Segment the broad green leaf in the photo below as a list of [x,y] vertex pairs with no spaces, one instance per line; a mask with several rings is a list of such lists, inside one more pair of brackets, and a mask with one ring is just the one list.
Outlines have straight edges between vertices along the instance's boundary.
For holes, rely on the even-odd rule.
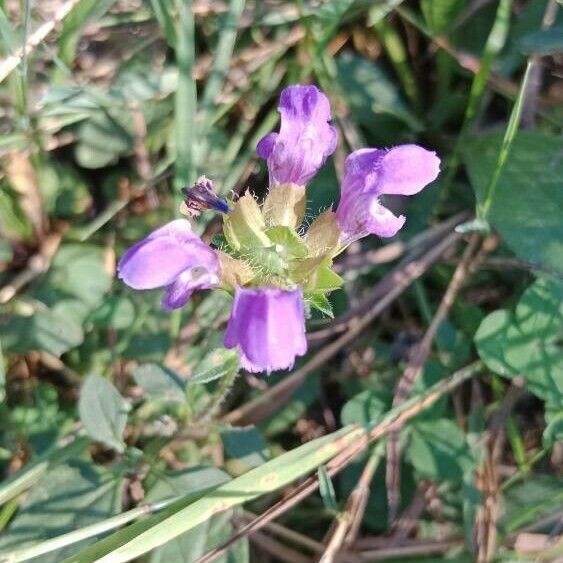
[[4,238],[0,238],[0,263],[7,264],[12,261],[13,255],[12,248],[8,241]]
[[[123,480],[115,474],[82,461],[76,460],[56,467],[46,472],[24,500],[16,516],[0,539],[0,550],[4,552],[14,549],[20,549],[79,528],[92,524],[117,513],[121,509],[122,489]],[[70,546],[32,559],[42,563],[59,563],[63,558],[76,551],[76,546]],[[86,542],[81,542],[82,547],[96,539],[92,538]]]
[[186,382],[176,373],[164,367],[152,363],[138,366],[134,369],[132,374],[138,385],[142,387],[146,395],[153,399],[159,400],[186,402]]
[[[411,111],[402,96],[398,85],[394,83],[381,66],[377,63],[355,55],[346,54],[336,59],[339,80],[350,105],[353,115],[357,121],[366,127],[381,125],[380,117],[391,117],[395,120],[402,121],[415,131],[422,128],[421,124]],[[395,135],[397,129],[395,124]]]
[[538,522],[542,518],[559,511],[563,503],[563,478],[556,475],[532,475],[528,480],[508,489],[504,496],[504,516],[500,523],[501,530],[506,533],[510,533],[529,524]]
[[341,413],[341,421],[343,425],[356,423],[363,426],[367,426],[381,419],[390,406],[391,402],[391,394],[385,395],[381,393],[370,390],[366,390],[356,395],[346,402],[343,407]]
[[451,419],[445,419],[418,421],[412,426],[411,441],[407,450],[408,457],[421,476],[440,481],[449,480],[457,482],[462,482],[464,473],[475,464],[464,433]]
[[85,381],[81,390],[78,408],[81,421],[89,435],[95,440],[104,443],[120,452],[124,451],[123,433],[125,429],[127,418],[127,404],[116,388],[105,379],[97,375],[89,375]]
[[32,350],[46,351],[58,357],[73,348],[81,344],[83,340],[83,334],[81,326],[72,318],[63,313],[46,309],[37,311],[30,316],[8,314],[0,319],[0,333],[5,351],[13,353],[24,354]]
[[131,130],[130,115],[128,111],[104,110],[100,109],[94,113],[80,125],[78,132],[78,141],[75,147],[75,157],[79,165],[85,168],[92,169],[101,168],[116,162],[120,157],[131,154],[133,147],[133,136]]
[[321,265],[312,277],[308,291],[312,291],[316,292],[325,293],[331,292],[342,287],[344,282],[343,278],[336,273],[327,265]]
[[118,330],[122,329],[126,329],[132,325],[135,319],[136,314],[134,305],[128,298],[121,296],[109,295],[102,303],[90,316],[88,320],[92,322],[97,326],[110,327]]
[[563,328],[563,283],[546,278],[539,279],[526,290],[519,301],[514,314],[505,310],[499,310],[492,313],[483,320],[475,336],[475,341],[479,355],[491,370],[505,377],[511,378],[519,375],[523,376],[530,391],[539,397],[555,405],[561,404],[563,395],[563,350],[561,346],[561,336]]
[[[521,259],[563,272],[563,222],[560,217],[563,206],[563,190],[559,179],[563,176],[563,159],[561,155],[561,138],[536,129],[536,131],[520,131],[516,136],[498,184],[489,215],[490,222],[498,230],[507,246]],[[480,204],[496,165],[502,134],[494,133],[467,143],[463,148],[463,156],[473,188]]]
[[563,26],[559,25],[550,28],[544,29],[527,34],[518,40],[522,52],[526,54],[547,55],[552,55],[563,51]]
[[247,467],[256,467],[267,461],[268,457],[268,451],[263,438],[259,431],[252,426],[247,428],[228,428],[221,431],[220,433],[226,455],[237,460],[241,464]]
[[75,297],[92,308],[98,305],[110,287],[112,281],[105,269],[104,264],[103,248],[97,246],[85,244],[63,244],[55,256],[48,274],[42,282],[34,291],[35,296],[49,305],[53,305],[62,298]]
[[193,374],[188,381],[188,385],[207,383],[223,377],[239,369],[239,360],[237,351],[223,348],[218,348],[206,357],[194,370]]

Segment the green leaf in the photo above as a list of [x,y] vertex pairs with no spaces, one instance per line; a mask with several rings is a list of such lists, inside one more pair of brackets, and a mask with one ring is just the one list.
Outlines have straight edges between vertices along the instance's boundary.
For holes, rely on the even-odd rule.
[[[561,138],[541,131],[520,131],[515,138],[509,155],[498,183],[488,218],[494,227],[498,230],[507,246],[519,257],[534,264],[543,265],[563,273],[563,222],[560,217],[563,206],[563,192],[560,185],[560,179],[563,175],[563,161],[560,157]],[[487,185],[494,172],[503,134],[494,133],[466,144],[463,149],[463,157],[478,201],[482,204]]]
[[519,301],[514,314],[504,310],[494,311],[483,320],[475,336],[475,342],[479,355],[491,370],[505,377],[511,378],[519,375],[523,376],[530,391],[539,397],[556,405],[561,404],[563,393],[563,352],[560,339],[563,326],[563,282],[540,278],[526,290]]
[[111,295],[105,299],[99,307],[90,316],[88,320],[98,326],[115,328],[116,330],[125,329],[131,326],[135,319],[136,314],[134,306],[130,299],[121,296]]
[[188,385],[207,383],[223,377],[239,369],[239,360],[237,351],[232,349],[218,348],[206,357],[194,370],[193,374],[188,381]]
[[511,533],[529,524],[537,522],[541,519],[560,510],[563,502],[563,478],[550,475],[534,475],[526,481],[510,488],[505,494],[505,517],[500,521],[501,529],[506,533]]
[[167,401],[171,401],[186,402],[186,382],[176,373],[162,366],[150,363],[138,366],[134,369],[132,374],[138,385],[142,387],[146,395],[153,399]]
[[[111,472],[96,467],[83,461],[76,460],[66,464],[60,465],[44,474],[23,502],[16,516],[0,539],[0,550],[5,551],[16,548],[20,549],[79,528],[92,524],[117,513],[121,508],[122,479]],[[58,563],[76,550],[76,546],[70,546],[41,556],[40,563]],[[83,542],[82,547],[96,539],[92,538],[87,542]]]
[[8,241],[0,237],[0,263],[7,264],[11,262],[13,257],[13,253],[12,248]]
[[547,404],[545,416],[547,425],[543,433],[543,441],[544,447],[551,447],[555,442],[563,440],[563,407],[555,408],[551,408]]
[[350,105],[353,115],[357,122],[367,127],[374,125],[379,125],[378,120],[382,115],[402,121],[415,131],[422,129],[422,125],[409,108],[401,94],[399,87],[394,83],[379,64],[358,56],[346,54],[337,58],[336,62],[340,83]]
[[533,32],[525,35],[519,41],[519,45],[522,52],[528,55],[532,54],[541,55],[552,55],[563,51],[563,26],[559,25]]
[[85,168],[92,169],[102,168],[116,162],[121,157],[131,154],[133,147],[133,140],[131,120],[129,112],[121,109],[111,111],[105,109],[96,111],[80,125],[78,132],[78,141],[75,146],[75,157],[79,165]]
[[81,344],[84,336],[80,325],[72,318],[60,311],[56,312],[51,310],[39,310],[28,316],[14,315],[10,314],[0,318],[0,333],[5,351],[13,353],[22,354],[35,350],[44,350],[58,357],[72,348]]
[[116,388],[105,379],[97,375],[89,375],[82,386],[78,407],[81,421],[89,435],[95,440],[104,443],[120,452],[124,451],[123,433],[126,427],[128,406],[126,402]]
[[412,428],[411,441],[407,450],[407,454],[412,464],[423,477],[442,481],[447,480],[461,482],[463,478],[463,474],[475,464],[463,431],[451,420],[445,419],[418,421]]
[[253,426],[248,428],[230,428],[222,430],[220,434],[226,454],[246,466],[256,467],[267,461],[268,457],[268,451],[263,438],[259,431]]
[[375,423],[381,419],[390,406],[391,402],[391,394],[384,395],[380,392],[376,392],[371,390],[366,390],[356,395],[346,402],[341,411],[341,421],[343,425],[356,423],[366,427],[371,424]]
[[319,293],[305,293],[305,299],[308,304],[313,308],[319,311],[323,314],[331,318],[334,318],[334,315],[331,303],[330,302],[326,295]]
[[336,513],[338,509],[338,505],[334,488],[332,481],[326,469],[325,465],[321,465],[318,469],[319,487],[319,492],[326,508],[331,512]]

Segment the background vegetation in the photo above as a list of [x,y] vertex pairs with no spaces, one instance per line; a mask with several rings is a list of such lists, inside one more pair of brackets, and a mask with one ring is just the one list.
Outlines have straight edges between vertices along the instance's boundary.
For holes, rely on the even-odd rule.
[[[0,4],[0,154],[0,340],[4,358],[0,365],[0,561],[230,561],[288,562],[405,560],[551,561],[562,557],[563,311],[563,155],[561,139],[563,17],[556,1],[530,0],[331,0],[311,2],[221,0],[3,0]],[[267,177],[254,152],[257,140],[277,124],[276,100],[284,84],[316,82],[330,97],[341,141],[335,157],[309,188],[312,212],[337,202],[344,157],[354,148],[416,142],[439,152],[444,168],[438,182],[408,202],[406,227],[395,240],[368,239],[351,247],[336,263],[346,287],[332,296],[334,319],[315,315],[309,322],[310,352],[292,373],[257,378],[237,373],[236,357],[220,347],[230,299],[217,293],[199,295],[177,315],[161,312],[157,293],[134,293],[115,280],[115,262],[125,248],[177,213],[180,188],[205,173],[223,193],[249,189],[263,195]],[[209,240],[219,225],[212,216],[202,216],[197,227]]]

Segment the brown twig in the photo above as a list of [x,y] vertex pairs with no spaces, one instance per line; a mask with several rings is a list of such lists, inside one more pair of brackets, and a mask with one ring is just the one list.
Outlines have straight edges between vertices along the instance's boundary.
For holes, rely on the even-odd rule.
[[[497,239],[493,236],[485,241],[480,252],[474,255],[480,239],[480,235],[474,232],[469,243],[434,316],[421,342],[415,349],[401,378],[398,383],[393,402],[394,407],[399,405],[406,400],[421,372],[430,352],[432,344],[440,326],[447,316],[454,302],[456,295],[464,284],[468,276],[497,245]],[[390,434],[387,447],[387,464],[386,479],[388,495],[389,513],[389,521],[393,522],[397,516],[400,499],[400,460],[399,427]]]
[[232,424],[252,424],[261,421],[270,411],[273,405],[277,410],[289,401],[293,392],[299,387],[309,374],[336,355],[342,348],[350,343],[415,280],[421,276],[444,252],[448,248],[458,240],[460,236],[457,232],[450,233],[418,259],[397,268],[379,283],[389,288],[388,292],[375,302],[365,315],[350,321],[348,325],[348,331],[337,339],[320,350],[306,363],[300,368],[266,391],[244,405],[228,413],[223,420]]
[[[349,446],[344,449],[326,464],[327,473],[331,478],[343,469],[370,444],[387,434],[391,429],[404,424],[409,420],[430,406],[445,394],[450,392],[481,369],[481,362],[475,362],[452,375],[449,379],[443,381],[431,392],[427,393],[409,405],[405,404],[374,427]],[[195,563],[209,563],[226,552],[232,544],[240,539],[253,533],[297,504],[316,490],[319,485],[318,477],[315,475],[308,478],[294,489],[291,494],[276,503],[251,522],[240,529],[223,544],[205,554]]]

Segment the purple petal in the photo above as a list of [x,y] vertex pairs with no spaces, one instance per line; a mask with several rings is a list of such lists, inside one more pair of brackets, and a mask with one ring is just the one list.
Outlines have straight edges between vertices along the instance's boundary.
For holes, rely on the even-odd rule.
[[180,274],[176,280],[170,285],[166,289],[161,302],[162,308],[168,311],[183,307],[188,301],[192,294],[195,290],[208,289],[219,284],[219,279],[217,275],[200,267],[195,267]]
[[440,161],[435,152],[429,151],[417,145],[401,145],[386,152],[380,164],[381,176],[379,187],[379,192],[383,194],[413,195],[419,192],[427,185],[436,179],[440,171]]
[[247,289],[238,287],[236,290],[232,313],[227,328],[224,342],[226,347],[231,348],[238,347],[241,357],[241,364],[245,369],[256,373],[265,371],[269,373],[276,370],[289,369],[294,365],[295,357],[305,354],[307,347],[305,332],[304,312],[302,294],[300,289],[289,291],[276,288],[257,288]]
[[304,185],[316,174],[336,148],[337,136],[336,130],[328,123],[331,118],[330,105],[325,95],[314,86],[294,85],[283,90],[280,99],[279,109],[281,116],[280,134],[269,134],[261,140],[257,148],[259,156],[267,160],[271,186],[288,183]]
[[167,287],[163,300],[164,309],[172,309],[184,305],[194,289],[208,288],[218,283],[219,262],[216,253],[191,231],[190,222],[179,218],[156,230],[143,240],[135,244],[125,252],[118,265],[118,275],[126,284],[135,289],[153,289],[159,287]]
[[370,194],[363,194],[358,197],[352,196],[345,197],[341,202],[336,212],[338,223],[342,232],[341,243],[347,244],[370,234],[374,234],[384,238],[395,236],[405,223],[405,219],[402,215],[398,217],[380,203],[378,197]]
[[267,159],[271,154],[273,150],[276,141],[278,137],[278,133],[272,132],[264,136],[258,143],[256,148],[258,156],[263,159]]

